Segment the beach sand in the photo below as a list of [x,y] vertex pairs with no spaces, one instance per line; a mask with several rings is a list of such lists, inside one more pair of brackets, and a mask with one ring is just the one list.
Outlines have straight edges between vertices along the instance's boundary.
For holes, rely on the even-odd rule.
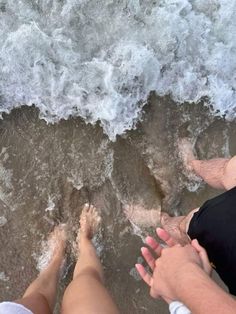
[[190,104],[176,105],[169,97],[161,98],[152,94],[144,110],[142,121],[137,124],[137,128],[118,138],[116,142],[109,141],[99,125],[92,126],[77,118],[62,121],[53,125],[39,119],[37,109],[33,107],[23,107],[13,110],[9,115],[5,114],[0,122],[0,294],[0,300],[10,300],[18,298],[37,273],[36,265],[41,243],[56,223],[62,222],[68,224],[69,238],[66,267],[60,288],[61,293],[71,277],[74,261],[70,246],[74,239],[82,207],[85,202],[91,202],[102,211],[102,227],[95,241],[104,267],[107,285],[122,313],[168,313],[168,308],[163,301],[150,299],[148,287],[138,278],[133,266],[139,259],[143,236],[153,232],[153,228],[139,228],[130,224],[123,212],[123,205],[128,204],[143,206],[146,210],[162,208],[172,214],[183,214],[199,206],[210,197],[220,193],[197,181],[193,181],[184,171],[178,152],[178,139],[186,136],[196,142],[195,147],[199,158],[225,157],[236,154],[236,122],[228,122],[221,118],[213,116],[204,104]]

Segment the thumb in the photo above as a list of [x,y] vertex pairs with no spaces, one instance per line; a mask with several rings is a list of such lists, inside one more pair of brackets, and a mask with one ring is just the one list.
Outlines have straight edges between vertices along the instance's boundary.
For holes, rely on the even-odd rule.
[[201,260],[203,266],[203,270],[209,275],[211,275],[212,269],[211,264],[210,264],[206,250],[200,245],[197,239],[195,239],[191,241],[191,244],[195,249],[198,253]]

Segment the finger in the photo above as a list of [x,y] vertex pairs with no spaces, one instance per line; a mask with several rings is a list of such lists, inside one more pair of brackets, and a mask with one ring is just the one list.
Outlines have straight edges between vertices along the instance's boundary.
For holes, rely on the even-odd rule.
[[210,264],[206,250],[200,245],[197,239],[193,239],[191,243],[194,248],[195,248],[198,253],[202,263],[204,271],[208,273],[210,276],[212,269],[212,268]]
[[149,236],[146,238],[146,242],[149,247],[155,252],[158,257],[161,255],[162,247],[153,237]]
[[141,248],[142,255],[147,263],[151,269],[153,271],[155,267],[155,260],[148,248],[144,247]]
[[170,247],[174,246],[175,245],[179,243],[165,230],[161,228],[157,228],[156,231],[157,234],[159,238],[163,241]]
[[151,281],[152,277],[151,276],[146,270],[143,265],[139,264],[136,264],[135,266],[140,276],[143,280],[148,286],[151,286]]

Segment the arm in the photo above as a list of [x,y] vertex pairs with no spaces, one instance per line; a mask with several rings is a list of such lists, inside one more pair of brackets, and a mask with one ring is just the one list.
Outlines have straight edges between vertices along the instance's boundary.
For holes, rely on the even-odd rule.
[[160,296],[172,300],[179,300],[189,308],[193,314],[198,314],[212,313],[217,314],[231,314],[236,313],[236,302],[230,295],[225,292],[208,276],[208,272],[204,271],[202,261],[206,259],[207,257],[205,250],[198,245],[200,244],[193,242],[197,240],[193,240],[191,245],[187,245],[183,247],[177,245],[177,246],[162,250],[160,258],[156,259],[153,275],[150,279],[150,293],[152,297],[156,298]]
[[183,247],[176,245],[174,240],[164,229],[157,229],[158,236],[172,248],[164,249],[153,238],[148,237],[146,241],[149,246],[159,257],[156,261],[150,252],[147,248],[142,248],[142,255],[153,272],[153,276],[149,274],[142,265],[137,264],[136,267],[141,277],[150,287],[150,295],[155,298],[162,297],[168,303],[173,307],[172,313],[181,313],[189,310],[181,305],[175,307],[174,300],[179,300],[184,304],[195,314],[203,314],[207,313],[222,314],[231,314],[236,313],[236,301],[228,294],[221,289],[209,276],[211,269],[206,251],[200,246],[197,240],[193,240],[191,244]]
[[186,305],[190,309],[192,313],[201,314],[209,313],[220,314],[231,314],[236,313],[236,302],[230,295],[225,292],[196,264],[190,263],[187,265],[185,265],[184,270],[179,272],[177,282],[178,289],[176,289],[176,297]]

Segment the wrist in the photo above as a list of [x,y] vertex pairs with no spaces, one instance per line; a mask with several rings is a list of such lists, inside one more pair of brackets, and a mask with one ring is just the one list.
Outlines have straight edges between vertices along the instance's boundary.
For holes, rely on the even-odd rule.
[[236,313],[236,301],[227,293],[218,286],[204,271],[201,267],[196,264],[192,263],[184,264],[184,267],[181,272],[182,272],[182,276],[178,276],[177,283],[176,291],[176,295],[177,299],[187,306],[191,311],[193,313],[208,313],[210,307],[212,313],[219,314],[223,313],[232,314]]
[[191,262],[189,262],[182,265],[182,266],[178,271],[176,275],[176,281],[177,285],[175,287],[175,293],[177,297],[178,300],[182,300],[182,294],[185,293],[184,291],[193,285],[193,282],[196,282],[197,279],[203,276],[207,276],[208,277],[200,266],[195,263]]

